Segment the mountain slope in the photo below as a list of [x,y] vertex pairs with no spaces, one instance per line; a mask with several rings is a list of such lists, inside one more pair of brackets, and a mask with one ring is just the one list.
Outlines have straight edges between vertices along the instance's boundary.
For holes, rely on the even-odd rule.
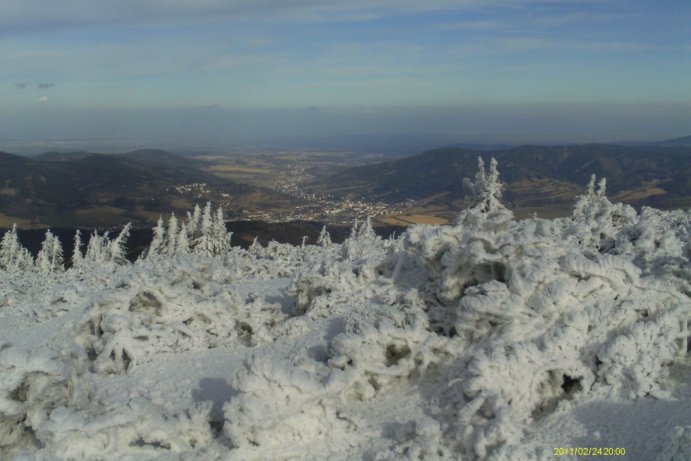
[[37,225],[44,224],[69,227],[78,226],[116,225],[129,221],[145,221],[153,218],[151,210],[174,210],[180,206],[189,207],[189,203],[183,203],[174,188],[180,184],[201,183],[211,184],[227,193],[245,194],[255,191],[252,187],[234,184],[202,171],[198,167],[202,163],[163,151],[150,150],[108,155],[79,152],[68,154],[50,153],[32,159],[4,153],[0,155],[0,214],[29,221]]
[[506,187],[506,200],[515,206],[539,206],[551,203],[571,202],[574,194],[580,193],[592,174],[607,178],[609,194],[626,194],[633,197],[636,190],[639,198],[629,202],[648,201],[662,207],[676,206],[691,196],[691,148],[682,147],[632,146],[597,144],[574,146],[540,146],[528,145],[491,152],[452,148],[433,150],[415,156],[389,162],[353,168],[332,176],[319,186],[323,190],[336,195],[364,195],[388,201],[411,199],[453,202],[465,196],[461,178],[472,176],[476,170],[478,156],[488,161],[492,156],[499,162]]

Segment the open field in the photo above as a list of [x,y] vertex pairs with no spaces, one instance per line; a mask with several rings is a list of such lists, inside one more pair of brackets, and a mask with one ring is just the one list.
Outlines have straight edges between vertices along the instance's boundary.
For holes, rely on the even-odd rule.
[[612,200],[621,201],[632,202],[645,199],[656,196],[663,195],[668,192],[657,186],[662,181],[656,180],[645,184],[641,187],[622,191],[612,197]]
[[23,218],[8,216],[4,214],[0,213],[0,228],[10,228],[14,223],[20,228],[37,227],[31,221]]
[[432,215],[413,214],[415,215],[402,215],[386,216],[379,219],[379,221],[392,225],[408,226],[414,224],[432,224],[436,225],[441,224],[448,224],[449,220],[448,219]]

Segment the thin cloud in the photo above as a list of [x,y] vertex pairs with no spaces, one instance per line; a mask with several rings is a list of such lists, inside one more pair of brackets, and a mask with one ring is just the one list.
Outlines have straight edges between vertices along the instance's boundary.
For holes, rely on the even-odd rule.
[[20,82],[18,82],[13,85],[18,89],[25,89],[28,85],[26,83]]
[[183,19],[192,21],[213,18],[252,18],[273,21],[332,21],[336,18],[341,21],[353,21],[368,20],[400,14],[413,14],[424,12],[455,11],[473,9],[483,9],[505,6],[513,8],[521,4],[532,5],[549,4],[551,0],[425,0],[381,0],[374,2],[367,0],[297,0],[289,2],[281,0],[102,0],[98,2],[79,0],[53,0],[50,8],[46,8],[44,0],[3,0],[0,10],[0,17],[4,18],[4,33],[31,31],[43,31],[47,28],[59,28],[92,27],[97,24],[127,23],[131,24],[162,23]]
[[37,86],[38,89],[49,89],[54,87],[56,85],[53,83],[39,83]]
[[38,98],[38,101],[43,102],[45,102],[49,100],[50,99],[46,96],[42,96]]

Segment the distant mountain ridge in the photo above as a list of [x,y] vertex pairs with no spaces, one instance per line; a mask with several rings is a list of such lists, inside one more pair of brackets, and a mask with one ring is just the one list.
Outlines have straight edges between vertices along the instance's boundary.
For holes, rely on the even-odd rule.
[[210,184],[227,183],[228,188],[247,189],[247,186],[234,185],[199,169],[200,162],[164,151],[148,150],[117,154],[99,154],[87,152],[61,153],[48,153],[32,158],[0,152],[0,215],[10,216],[34,223],[68,226],[83,225],[119,224],[131,220],[142,220],[153,207],[161,207],[165,210],[175,209],[170,202],[170,189],[177,185],[202,182]]
[[391,202],[409,199],[443,202],[449,203],[462,199],[466,193],[462,184],[463,177],[472,178],[477,170],[477,158],[482,157],[486,162],[493,156],[499,163],[499,169],[506,186],[505,198],[514,206],[528,207],[570,203],[575,195],[581,192],[592,174],[607,178],[609,195],[623,194],[622,199],[636,205],[647,204],[664,208],[691,206],[691,147],[645,146],[630,146],[614,144],[584,144],[584,145],[550,146],[526,145],[489,152],[470,149],[450,148],[431,150],[415,156],[382,163],[356,167],[333,175],[315,188],[339,196],[365,196]]
[[691,146],[691,135],[687,136],[671,139],[662,141],[660,141],[653,143],[657,145],[668,146]]

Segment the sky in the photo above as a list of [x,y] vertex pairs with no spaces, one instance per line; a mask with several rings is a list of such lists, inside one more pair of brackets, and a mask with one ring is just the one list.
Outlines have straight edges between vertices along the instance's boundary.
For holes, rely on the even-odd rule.
[[142,147],[160,145],[322,144],[433,143],[473,142],[490,143],[655,140],[691,135],[691,2],[683,0],[102,0],[1,0],[0,5],[0,149],[35,142],[128,142]]

